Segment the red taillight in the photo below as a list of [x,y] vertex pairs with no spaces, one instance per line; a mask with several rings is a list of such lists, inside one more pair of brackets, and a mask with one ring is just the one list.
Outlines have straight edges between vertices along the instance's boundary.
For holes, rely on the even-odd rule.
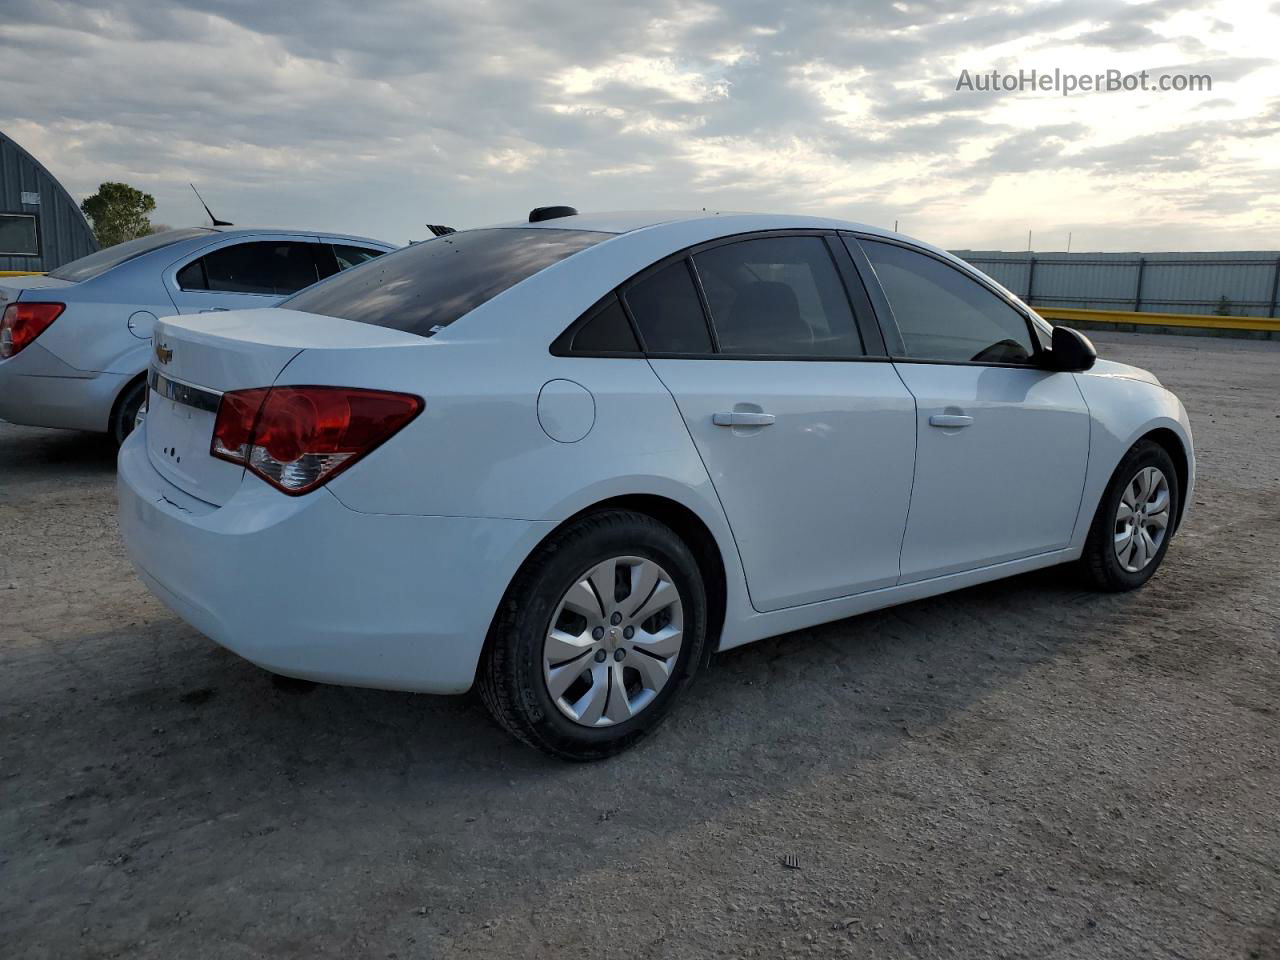
[[218,409],[210,452],[214,457],[245,465],[248,469],[287,494],[300,495],[318,487],[399,431],[423,409],[423,399],[407,394],[352,388],[312,386],[292,386],[235,391],[224,394]]
[[223,395],[216,417],[211,449],[212,456],[242,464],[247,462],[255,421],[269,388],[258,388],[227,393]]
[[16,354],[37,338],[65,309],[65,303],[16,302],[7,306],[0,318],[0,359],[8,358]]

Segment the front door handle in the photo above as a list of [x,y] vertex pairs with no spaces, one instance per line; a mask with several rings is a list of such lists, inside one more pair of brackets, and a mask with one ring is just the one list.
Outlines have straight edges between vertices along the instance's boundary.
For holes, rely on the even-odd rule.
[[731,412],[722,412],[713,414],[712,420],[715,425],[728,427],[739,426],[766,426],[774,423],[776,418],[772,414],[757,412],[735,411]]
[[973,417],[967,415],[945,414],[930,415],[929,422],[931,426],[943,428],[960,428],[970,426],[973,422]]

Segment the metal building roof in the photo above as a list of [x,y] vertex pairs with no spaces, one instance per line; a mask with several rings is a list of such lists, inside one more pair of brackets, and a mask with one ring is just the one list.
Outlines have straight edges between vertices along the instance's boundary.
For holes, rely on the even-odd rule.
[[47,271],[99,249],[92,230],[75,200],[45,167],[12,139],[0,132],[0,214],[35,217],[39,252],[38,256],[24,256],[0,251],[0,271]]

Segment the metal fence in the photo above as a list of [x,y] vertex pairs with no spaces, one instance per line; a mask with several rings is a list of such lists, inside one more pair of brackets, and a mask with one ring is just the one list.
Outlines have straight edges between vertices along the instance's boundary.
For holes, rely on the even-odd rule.
[[1020,253],[960,250],[953,252],[1034,306],[1123,311],[1257,317],[1277,317],[1280,290],[1280,251],[1157,253]]

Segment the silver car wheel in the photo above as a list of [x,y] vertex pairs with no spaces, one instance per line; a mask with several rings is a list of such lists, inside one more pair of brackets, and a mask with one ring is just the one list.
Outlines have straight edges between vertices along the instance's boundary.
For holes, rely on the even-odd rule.
[[1147,567],[1155,557],[1168,533],[1171,500],[1168,480],[1160,468],[1148,466],[1139,471],[1126,486],[1116,513],[1114,531],[1114,551],[1120,565],[1126,572],[1135,573]]
[[560,712],[576,723],[591,727],[605,727],[631,719],[650,705],[670,679],[683,644],[683,604],[671,575],[653,560],[632,556],[621,556],[601,562],[582,574],[559,601],[544,642],[543,672],[547,690]]

